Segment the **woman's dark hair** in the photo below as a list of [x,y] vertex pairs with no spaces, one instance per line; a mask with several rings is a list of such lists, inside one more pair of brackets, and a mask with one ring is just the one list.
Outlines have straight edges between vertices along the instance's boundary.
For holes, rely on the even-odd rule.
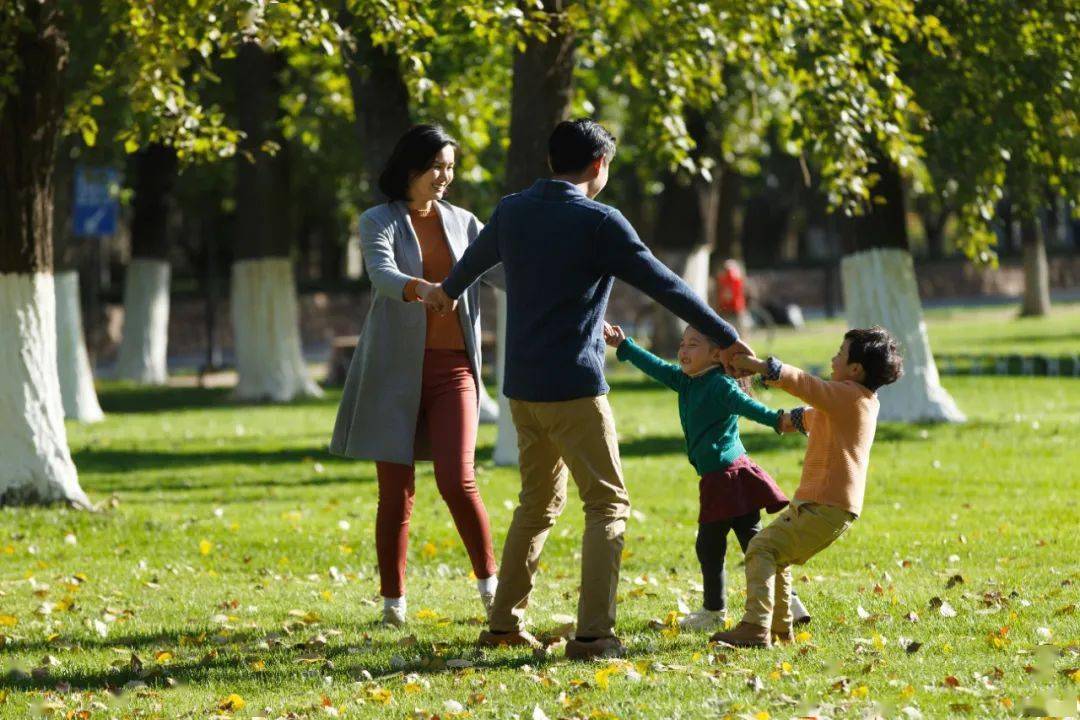
[[420,124],[412,127],[398,140],[378,179],[379,190],[391,201],[408,199],[408,186],[414,174],[426,172],[432,165],[436,154],[448,145],[458,149],[459,145],[455,139],[443,130],[441,126],[429,124]]
[[849,330],[843,337],[849,342],[847,359],[849,363],[860,363],[865,371],[864,385],[873,391],[897,381],[903,374],[903,360],[895,340],[887,330],[879,325],[870,328]]
[[572,173],[581,171],[598,159],[605,156],[610,160],[614,155],[616,148],[616,138],[602,126],[591,119],[584,118],[560,122],[549,137],[548,146],[549,163],[553,173],[558,174]]

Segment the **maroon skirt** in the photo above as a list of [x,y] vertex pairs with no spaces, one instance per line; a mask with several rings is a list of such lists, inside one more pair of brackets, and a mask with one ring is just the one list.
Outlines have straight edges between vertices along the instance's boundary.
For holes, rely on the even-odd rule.
[[699,484],[700,509],[698,523],[705,523],[737,517],[763,509],[770,513],[777,513],[789,504],[789,500],[770,475],[751,460],[744,454],[725,470],[707,473],[701,477]]

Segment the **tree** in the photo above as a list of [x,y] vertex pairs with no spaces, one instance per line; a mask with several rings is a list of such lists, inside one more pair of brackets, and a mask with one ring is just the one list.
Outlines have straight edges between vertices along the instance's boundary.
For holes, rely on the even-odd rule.
[[132,257],[126,271],[124,295],[124,322],[116,372],[118,378],[153,385],[165,384],[167,378],[167,353],[170,295],[171,264],[169,260],[169,214],[172,188],[175,182],[177,170],[176,152],[171,148],[155,142],[137,153],[134,160],[135,178],[131,231]]
[[[243,37],[281,42],[331,45],[338,33],[324,7],[306,0],[287,4],[253,5],[241,1],[171,0],[150,4],[126,0],[108,0],[90,5],[62,0],[9,0],[0,6],[0,152],[4,192],[0,193],[0,327],[0,424],[5,428],[0,444],[0,503],[67,501],[81,507],[90,504],[78,481],[65,433],[56,357],[56,312],[53,270],[53,181],[58,137],[65,131],[78,133],[87,145],[95,144],[99,128],[93,110],[105,105],[101,92],[119,87],[132,113],[130,125],[116,139],[131,153],[144,142],[162,141],[174,146],[181,161],[232,156],[238,134],[224,124],[224,112],[201,104],[188,85],[210,71],[205,62],[218,52],[229,52]],[[72,64],[70,37],[92,29],[96,42],[74,45],[82,54]],[[63,78],[70,64],[82,81],[65,92]]]
[[236,237],[231,299],[238,383],[234,394],[240,399],[285,401],[304,396],[321,397],[322,391],[311,378],[303,359],[299,327],[299,309],[290,250],[293,241],[287,148],[278,125],[279,79],[283,58],[267,52],[254,43],[245,43],[238,50],[235,82],[239,126],[244,135],[236,162]]
[[[57,340],[57,368],[64,414],[67,419],[90,423],[101,421],[104,417],[97,395],[83,328],[83,316],[81,299],[79,266],[88,254],[81,248],[84,243],[101,243],[99,238],[80,241],[74,237],[72,210],[73,203],[74,159],[66,155],[58,164],[54,197],[54,218],[53,223],[55,266],[54,278]],[[91,272],[99,271],[95,264],[99,257],[96,251],[91,253]]]
[[843,234],[845,254],[841,262],[841,270],[845,313],[850,327],[882,325],[891,331],[901,345],[904,356],[904,374],[898,382],[880,390],[882,419],[907,422],[930,421],[961,422],[966,418],[941,383],[930,347],[917,287],[907,231],[904,181],[897,167],[888,160],[882,158],[876,167],[878,179],[873,188],[877,198],[866,215],[848,221]]
[[968,256],[981,263],[995,263],[994,236],[989,227],[1003,198],[1021,227],[1026,280],[1022,314],[1043,314],[1049,310],[1045,247],[1038,216],[1058,197],[1073,203],[1080,194],[1080,100],[1075,88],[1075,75],[1080,62],[1080,38],[1076,8],[1057,0],[1043,0],[1020,5],[1002,0],[972,4],[956,0],[935,0],[916,4],[915,12],[933,42],[901,45],[901,76],[913,89],[915,98],[925,111],[926,176],[921,180],[922,190],[936,192],[957,214],[960,228],[959,243]]

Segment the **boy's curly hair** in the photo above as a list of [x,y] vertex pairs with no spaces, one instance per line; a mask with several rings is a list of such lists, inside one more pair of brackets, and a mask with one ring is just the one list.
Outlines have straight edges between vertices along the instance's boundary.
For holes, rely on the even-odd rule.
[[870,328],[856,329],[849,330],[843,337],[849,342],[848,363],[861,363],[865,373],[864,385],[873,391],[897,381],[903,374],[903,359],[895,339],[886,329],[880,326],[875,326]]

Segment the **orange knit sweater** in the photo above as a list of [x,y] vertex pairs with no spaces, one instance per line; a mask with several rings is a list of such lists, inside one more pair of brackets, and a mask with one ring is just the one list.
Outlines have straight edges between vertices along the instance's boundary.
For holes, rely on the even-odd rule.
[[864,386],[854,381],[835,382],[822,380],[794,367],[784,364],[778,381],[769,382],[806,402],[812,407],[804,414],[804,425],[809,435],[801,481],[794,497],[796,501],[812,502],[842,508],[857,515],[861,513],[865,490],[871,445],[874,438],[880,405],[876,394]]

